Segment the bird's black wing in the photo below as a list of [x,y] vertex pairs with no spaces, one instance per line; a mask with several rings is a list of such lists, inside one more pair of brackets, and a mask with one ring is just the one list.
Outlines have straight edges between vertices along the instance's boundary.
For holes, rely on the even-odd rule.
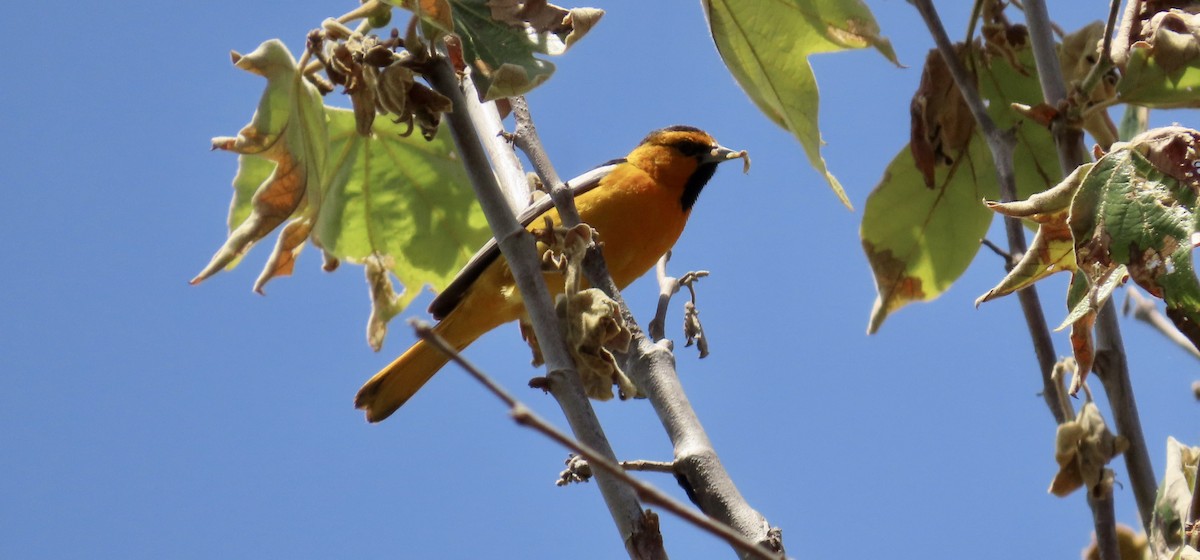
[[[500,255],[499,246],[494,238],[488,241],[466,264],[446,287],[431,303],[428,310],[435,319],[440,320],[457,307],[469,288],[489,265]],[[610,173],[614,167],[625,162],[624,158],[609,161],[567,182],[576,197],[598,186],[602,178]],[[516,218],[523,227],[527,227],[538,217],[554,206],[549,196],[543,196],[522,211]]]

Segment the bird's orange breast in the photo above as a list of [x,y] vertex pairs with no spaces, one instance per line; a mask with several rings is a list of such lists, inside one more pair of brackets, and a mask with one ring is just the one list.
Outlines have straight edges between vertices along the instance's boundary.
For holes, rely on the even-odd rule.
[[678,189],[669,188],[639,168],[627,164],[619,167],[603,180],[601,186],[576,198],[576,204],[582,220],[598,231],[608,269],[618,287],[623,289],[654,266],[657,260],[673,246],[683,231],[688,216],[681,207]]

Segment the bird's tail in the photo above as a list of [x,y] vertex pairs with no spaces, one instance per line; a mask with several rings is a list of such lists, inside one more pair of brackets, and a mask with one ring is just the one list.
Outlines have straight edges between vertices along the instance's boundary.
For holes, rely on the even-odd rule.
[[[419,340],[402,355],[376,374],[361,387],[355,398],[355,408],[364,409],[368,422],[378,422],[384,420],[396,411],[442,368],[450,358],[425,340]],[[461,352],[487,330],[456,328],[454,313],[433,327],[434,331]]]

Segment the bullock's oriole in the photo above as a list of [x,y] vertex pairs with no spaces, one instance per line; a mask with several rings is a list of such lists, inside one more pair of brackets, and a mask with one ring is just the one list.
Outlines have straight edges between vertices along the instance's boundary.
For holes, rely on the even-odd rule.
[[[676,242],[683,230],[696,199],[720,163],[746,155],[720,146],[709,134],[689,126],[674,126],[651,132],[627,157],[609,163],[610,171],[590,185],[575,185],[576,205],[582,220],[598,231],[609,271],[618,288],[623,288],[650,269]],[[525,310],[507,264],[493,239],[478,252],[444,291],[431,303],[430,312],[439,321],[433,330],[460,351],[491,329],[523,317]],[[355,407],[365,410],[368,422],[379,422],[394,413],[448,362],[447,357],[425,341],[420,341],[365,383],[356,396]],[[531,230],[545,226],[543,216],[548,216],[556,227],[562,222],[547,196],[522,214],[520,222]],[[552,295],[564,291],[561,279],[547,279]]]

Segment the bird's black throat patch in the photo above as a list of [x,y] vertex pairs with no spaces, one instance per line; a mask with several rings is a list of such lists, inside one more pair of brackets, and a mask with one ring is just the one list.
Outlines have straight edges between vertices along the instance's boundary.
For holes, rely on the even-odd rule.
[[715,173],[718,163],[716,162],[701,163],[688,179],[685,185],[681,200],[682,209],[686,212],[690,211],[698,198],[699,194]]

